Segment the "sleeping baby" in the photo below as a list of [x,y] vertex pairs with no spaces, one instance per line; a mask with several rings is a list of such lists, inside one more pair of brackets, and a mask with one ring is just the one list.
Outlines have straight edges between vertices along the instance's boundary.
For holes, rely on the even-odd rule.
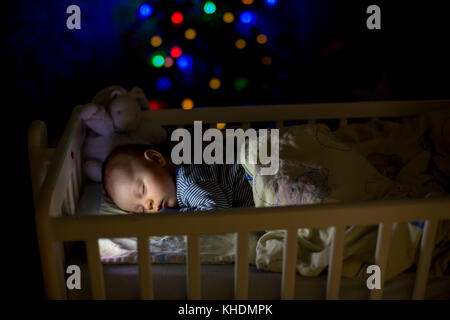
[[168,147],[162,147],[159,151],[154,148],[143,145],[123,145],[114,149],[104,162],[102,170],[103,184],[106,193],[121,210],[138,213],[156,213],[164,209],[174,208],[180,211],[203,210],[237,207],[250,207],[254,205],[252,190],[245,176],[245,169],[239,164],[187,164],[175,165],[166,154],[170,154]]

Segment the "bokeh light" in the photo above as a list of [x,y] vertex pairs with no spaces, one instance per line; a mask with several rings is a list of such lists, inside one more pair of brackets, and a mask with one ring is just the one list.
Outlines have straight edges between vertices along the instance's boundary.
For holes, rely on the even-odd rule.
[[254,0],[242,0],[242,3],[245,5],[249,5],[253,4]]
[[183,17],[182,13],[177,11],[172,14],[171,21],[175,24],[179,24],[183,21],[184,17]]
[[241,38],[241,39],[236,40],[235,45],[238,49],[242,49],[246,47],[246,42],[245,40]]
[[215,76],[219,76],[222,75],[223,71],[222,67],[220,65],[216,65],[214,68],[213,72]]
[[148,4],[142,4],[139,9],[139,13],[142,18],[148,18],[152,13],[152,7]]
[[192,58],[191,58],[188,56],[182,56],[177,60],[177,64],[179,68],[179,69],[184,70],[190,69],[192,66]]
[[271,65],[272,61],[272,58],[269,56],[264,56],[262,59],[262,63],[265,65]]
[[232,23],[234,21],[234,17],[233,13],[229,12],[226,12],[223,16],[223,21],[226,23]]
[[251,12],[247,11],[243,11],[245,12],[241,13],[240,18],[241,22],[247,24],[254,22],[256,19],[255,15]]
[[174,58],[179,58],[182,54],[182,50],[179,46],[175,46],[173,47],[172,47],[170,51],[170,55]]
[[273,6],[277,4],[277,0],[267,0],[265,1],[267,5],[268,3],[269,6]]
[[194,105],[194,104],[193,100],[189,98],[185,98],[182,102],[182,107],[183,109],[188,110],[193,109]]
[[173,66],[174,62],[174,60],[169,56],[168,55],[165,59],[164,63],[164,67],[169,68],[172,66]]
[[171,87],[172,85],[172,81],[169,77],[165,76],[162,76],[158,78],[156,82],[156,86],[157,90],[164,92],[168,91]]
[[216,90],[220,88],[221,84],[221,82],[219,78],[218,78],[215,77],[210,80],[209,85],[211,89]]
[[153,66],[158,67],[158,68],[164,65],[164,57],[162,55],[156,54],[158,55],[154,55],[151,59],[151,62]]
[[162,38],[160,36],[156,35],[154,36],[150,39],[151,46],[152,45],[154,47],[159,47],[162,43]]
[[158,110],[164,108],[164,106],[160,101],[152,99],[153,100],[149,100],[149,106],[151,110]]
[[190,28],[185,31],[185,38],[189,40],[191,40],[195,39],[197,34],[195,30],[196,29]]
[[264,44],[266,43],[268,39],[266,35],[264,34],[260,34],[256,37],[256,41],[260,44]]
[[216,125],[217,129],[221,130],[225,129],[226,125],[226,123],[217,123]]
[[213,14],[216,10],[216,6],[213,2],[209,1],[208,0],[205,4],[203,9],[205,13],[209,14]]
[[241,91],[247,88],[249,80],[245,77],[241,77],[234,80],[234,86],[236,90]]

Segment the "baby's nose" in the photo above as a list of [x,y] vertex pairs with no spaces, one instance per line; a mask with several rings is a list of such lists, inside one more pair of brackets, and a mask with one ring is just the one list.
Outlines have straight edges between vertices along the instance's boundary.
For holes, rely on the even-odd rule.
[[153,208],[153,200],[150,199],[146,202],[145,207],[147,210],[152,210]]

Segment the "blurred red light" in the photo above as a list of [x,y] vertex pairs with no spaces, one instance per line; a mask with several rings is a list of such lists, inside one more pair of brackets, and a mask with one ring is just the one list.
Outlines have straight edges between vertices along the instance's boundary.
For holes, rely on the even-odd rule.
[[184,18],[183,17],[182,13],[180,12],[176,12],[172,15],[171,19],[173,23],[178,24],[182,22]]
[[176,46],[174,46],[170,51],[170,53],[173,58],[177,58],[181,56],[182,54],[182,49],[180,47]]

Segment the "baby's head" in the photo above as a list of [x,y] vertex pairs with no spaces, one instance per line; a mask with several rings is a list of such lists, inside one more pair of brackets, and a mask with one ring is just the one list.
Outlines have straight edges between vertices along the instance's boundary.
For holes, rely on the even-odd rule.
[[105,190],[107,194],[119,208],[125,211],[140,213],[156,213],[161,209],[173,207],[177,205],[175,180],[173,175],[175,167],[171,161],[161,153],[152,148],[144,145],[123,145],[114,149],[104,162],[102,170],[103,184]]

